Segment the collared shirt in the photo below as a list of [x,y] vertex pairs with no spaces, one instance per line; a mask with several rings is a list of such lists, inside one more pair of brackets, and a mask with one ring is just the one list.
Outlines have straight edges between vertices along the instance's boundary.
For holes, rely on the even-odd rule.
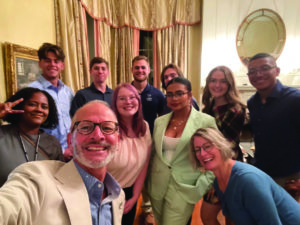
[[[140,94],[144,119],[148,122],[151,134],[153,133],[154,124],[155,118],[156,120],[157,116],[162,114],[165,103],[165,97],[162,92],[158,89],[147,83],[147,85],[143,91]],[[133,85],[133,81],[131,84]]]
[[256,166],[268,174],[273,177],[283,177],[300,171],[300,165],[299,161],[300,157],[300,91],[295,88],[284,86],[277,79],[277,83],[268,97],[265,104],[262,103],[260,96],[258,92],[248,100],[248,106],[250,114],[250,120],[252,129],[254,134],[255,150],[255,166]]
[[75,95],[75,96],[72,101],[70,112],[72,118],[76,111],[86,103],[93,100],[101,100],[107,102],[111,107],[112,102],[113,90],[106,86],[106,90],[105,93],[103,93],[96,88],[93,82],[89,87],[79,90]]
[[74,95],[72,90],[60,80],[58,80],[58,86],[56,87],[53,85],[47,80],[42,76],[40,76],[37,81],[32,82],[27,86],[31,87],[38,88],[46,91],[51,95],[54,100],[56,104],[58,115],[58,121],[59,123],[57,127],[53,129],[46,129],[42,128],[48,133],[54,136],[59,140],[63,150],[67,147],[67,135],[69,131],[71,125],[71,121],[69,113],[71,102]]
[[[114,199],[117,199],[120,194],[121,190],[120,186],[114,178],[107,172],[103,183],[94,177],[83,169],[74,161],[74,163],[78,171],[82,178],[87,190],[89,198],[92,221],[93,225],[113,225],[112,206],[111,204]],[[102,201],[102,194],[105,189],[107,195]]]

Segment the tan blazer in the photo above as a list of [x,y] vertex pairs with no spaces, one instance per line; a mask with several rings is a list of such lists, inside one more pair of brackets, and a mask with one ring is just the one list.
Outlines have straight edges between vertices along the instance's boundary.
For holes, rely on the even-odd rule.
[[[23,164],[15,169],[10,175],[7,181],[0,190],[0,224],[18,225],[92,225],[91,213],[88,195],[84,184],[73,162],[65,163],[57,161],[38,161]],[[112,202],[113,220],[113,225],[121,225],[121,220],[125,203],[123,190],[120,196]]]

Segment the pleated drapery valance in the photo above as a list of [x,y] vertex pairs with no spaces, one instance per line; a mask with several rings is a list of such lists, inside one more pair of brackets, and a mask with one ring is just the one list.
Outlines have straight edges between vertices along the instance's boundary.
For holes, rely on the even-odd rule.
[[201,14],[201,0],[112,0],[108,1],[100,0],[80,0],[81,3],[86,10],[94,19],[102,21],[115,28],[120,28],[126,26],[137,29],[146,30],[158,30],[177,25],[175,24],[188,25],[192,25],[200,22]]

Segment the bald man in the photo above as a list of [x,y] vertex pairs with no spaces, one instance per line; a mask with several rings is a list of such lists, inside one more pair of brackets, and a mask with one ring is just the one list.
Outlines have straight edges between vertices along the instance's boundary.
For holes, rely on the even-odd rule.
[[67,163],[56,161],[44,161],[25,163],[14,170],[10,175],[7,181],[0,190],[0,212],[1,224],[29,224],[38,225],[42,224],[55,225],[59,224],[86,225],[112,224],[120,225],[124,207],[124,194],[120,186],[106,170],[106,165],[114,155],[119,141],[119,133],[117,120],[113,112],[105,102],[99,101],[91,101],[78,110],[73,117],[71,128],[71,132],[68,136],[68,143],[73,154],[73,160]]

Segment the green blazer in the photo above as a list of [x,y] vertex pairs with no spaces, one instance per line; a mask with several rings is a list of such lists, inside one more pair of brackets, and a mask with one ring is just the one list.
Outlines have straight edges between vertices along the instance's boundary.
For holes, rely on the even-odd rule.
[[169,163],[163,155],[162,146],[163,138],[167,127],[172,116],[172,112],[156,119],[155,121],[153,137],[153,144],[154,150],[153,150],[148,173],[146,183],[146,187],[150,197],[159,200],[163,199],[170,185],[177,190],[177,193],[181,195],[181,197],[189,203],[194,204],[199,201],[211,186],[214,178],[214,175],[210,172],[203,173],[198,169],[194,169],[190,160],[190,138],[198,128],[213,127],[217,128],[214,118],[204,113],[196,111],[192,106],[191,112],[172,159]]

